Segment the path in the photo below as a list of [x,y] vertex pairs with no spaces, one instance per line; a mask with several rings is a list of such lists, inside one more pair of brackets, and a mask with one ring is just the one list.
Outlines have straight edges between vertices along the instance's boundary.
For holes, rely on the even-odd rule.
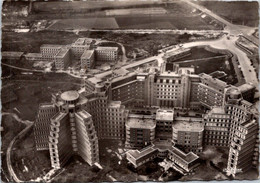
[[18,178],[13,169],[11,159],[11,152],[13,145],[17,139],[19,139],[21,137],[33,127],[33,121],[25,120],[20,119],[15,113],[2,112],[2,115],[10,115],[15,118],[15,120],[19,122],[27,125],[27,127],[20,132],[18,133],[20,134],[16,135],[10,143],[7,149],[6,158],[7,165],[9,173],[12,179],[16,182],[23,182]]

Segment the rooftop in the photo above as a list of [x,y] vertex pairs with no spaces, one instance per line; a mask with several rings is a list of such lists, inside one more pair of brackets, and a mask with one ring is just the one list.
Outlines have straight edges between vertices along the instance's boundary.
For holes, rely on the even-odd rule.
[[81,117],[85,119],[86,118],[88,118],[92,116],[87,112],[84,110],[78,112],[75,114],[77,114]]
[[102,79],[95,77],[90,77],[92,78],[88,78],[87,80],[94,84],[96,84],[103,81],[102,80]]
[[158,109],[156,113],[156,120],[167,121],[173,121],[174,115],[174,111],[172,110],[166,110]]
[[16,52],[8,51],[5,51],[1,52],[2,57],[21,57],[22,56],[24,52]]
[[96,50],[101,51],[118,51],[118,47],[100,47],[100,46],[96,48]]
[[152,153],[156,151],[158,151],[155,147],[154,149],[154,145],[150,145],[152,146],[149,146],[140,150],[131,150],[127,151],[127,153],[134,157],[136,159],[138,159],[148,154]]
[[42,57],[42,54],[40,53],[29,53],[25,54],[25,57]]
[[58,52],[59,53],[54,56],[57,57],[63,58],[69,50],[68,48],[63,48]]
[[153,143],[153,144],[140,150],[130,150],[126,152],[132,156],[132,157],[136,159],[140,159],[142,157],[159,150],[166,150],[170,151],[174,154],[179,157],[183,160],[188,163],[190,163],[198,159],[199,157],[195,154],[192,152],[187,153],[187,154],[183,152],[177,148],[173,146],[166,140],[158,140],[154,142]]
[[147,129],[151,129],[155,128],[156,124],[156,123],[153,119],[151,115],[143,115],[133,114],[129,114],[126,124],[128,127],[133,128]]
[[40,48],[45,47],[54,47],[61,48],[62,46],[62,45],[48,44],[44,44],[40,46],[42,47]]
[[94,54],[94,50],[85,50],[81,57],[81,58],[85,58],[88,59]]
[[79,98],[79,95],[77,91],[71,90],[72,91],[67,91],[62,93],[61,95],[61,99],[67,101],[73,101]]
[[120,108],[121,104],[121,101],[110,101],[108,105],[108,107],[113,108]]
[[255,88],[256,87],[248,83],[245,83],[245,84],[238,86],[238,89],[242,92],[244,92]]
[[223,107],[213,107],[208,113],[209,115],[214,114],[225,114],[225,111]]
[[199,157],[195,154],[192,152],[187,153],[187,154],[183,152],[177,148],[173,146],[169,149],[169,150],[173,152],[174,154],[178,156],[182,159],[188,163],[189,163],[198,159]]
[[199,132],[204,130],[204,125],[202,123],[196,122],[189,122],[179,121],[175,121],[173,124],[173,128],[177,129],[179,131],[184,131],[195,132]]
[[202,81],[204,80],[205,81],[210,81],[210,82],[212,86],[216,85],[216,87],[220,86],[224,88],[228,86],[227,83],[221,80],[214,78],[211,76],[207,74],[203,73],[199,74],[199,75]]
[[88,45],[92,43],[93,39],[89,38],[78,38],[75,42],[74,44],[79,45],[86,45],[87,44]]

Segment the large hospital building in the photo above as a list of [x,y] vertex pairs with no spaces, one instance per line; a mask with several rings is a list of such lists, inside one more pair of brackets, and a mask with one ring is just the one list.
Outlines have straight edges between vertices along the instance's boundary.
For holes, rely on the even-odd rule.
[[[195,74],[194,68],[181,67],[177,64],[164,62],[159,68],[151,68],[145,72],[120,69],[113,71],[110,76],[85,78],[85,86],[83,90],[78,91],[69,91],[53,95],[52,103],[40,104],[34,131],[37,150],[49,150],[53,167],[61,167],[72,154],[79,153],[90,165],[99,161],[98,154],[98,139],[116,139],[125,141],[125,147],[129,150],[126,155],[128,161],[136,168],[157,157],[168,158],[179,168],[187,173],[198,166],[199,155],[206,145],[229,148],[229,153],[227,161],[226,174],[235,176],[238,172],[244,172],[253,167],[258,167],[258,153],[259,135],[258,118],[251,103],[255,88],[248,84],[237,87],[228,84],[207,74]],[[203,115],[189,115],[191,111]]]

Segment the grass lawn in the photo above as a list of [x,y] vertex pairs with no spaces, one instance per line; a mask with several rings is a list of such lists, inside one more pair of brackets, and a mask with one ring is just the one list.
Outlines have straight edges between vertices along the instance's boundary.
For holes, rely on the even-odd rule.
[[106,18],[94,18],[76,19],[66,19],[60,20],[56,23],[49,27],[50,30],[70,30],[77,29],[75,30],[96,29],[114,29],[119,28],[117,23],[115,20],[115,18],[108,18],[104,17]]
[[116,20],[120,28],[133,29],[137,28],[138,29],[144,28],[145,29],[152,29],[156,28],[161,29],[182,29],[180,30],[186,29],[191,30],[198,29],[207,30],[218,29],[212,25],[210,25],[203,20],[200,16],[186,15],[181,16],[177,16],[170,14],[166,14],[168,15],[148,16],[139,15],[125,16],[118,16],[117,15]]

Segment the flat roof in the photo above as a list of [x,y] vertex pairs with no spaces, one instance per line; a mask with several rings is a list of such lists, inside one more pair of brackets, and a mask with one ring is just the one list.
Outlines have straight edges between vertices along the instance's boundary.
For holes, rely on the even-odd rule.
[[69,50],[68,48],[63,48],[54,56],[57,57],[63,58]]
[[173,146],[169,149],[169,150],[173,152],[174,154],[178,156],[182,159],[188,163],[192,162],[193,161],[194,161],[199,158],[197,155],[192,152],[187,153],[187,154],[183,152],[179,149]]
[[226,87],[229,85],[225,82],[216,78],[214,78],[211,76],[207,74],[203,73],[202,73],[198,75],[200,76],[200,77],[203,81],[203,79],[211,82],[212,85],[216,85],[214,84],[220,85],[225,88]]
[[94,50],[85,50],[81,57],[81,58],[85,58],[88,59],[94,54]]
[[25,57],[42,57],[42,54],[40,53],[29,53],[25,54]]
[[173,121],[174,115],[174,110],[166,110],[158,109],[156,113],[156,120],[169,121]]
[[253,89],[256,87],[250,84],[246,83],[245,84],[238,86],[238,89],[242,92],[249,91],[247,90]]
[[60,48],[64,45],[60,45],[50,44],[44,44],[40,46],[43,47],[55,47]]
[[4,58],[4,56],[7,57],[21,57],[24,53],[25,52],[20,52],[6,51],[2,51],[1,54]]
[[71,90],[72,91],[67,91],[62,93],[61,95],[61,99],[68,101],[73,101],[79,98],[79,93],[77,91]]
[[92,116],[87,112],[84,110],[83,110],[76,113],[77,114],[81,117],[84,118],[88,118]]
[[121,104],[121,101],[111,101],[108,103],[108,107],[113,108],[120,108]]
[[199,132],[204,130],[204,125],[202,123],[198,122],[193,122],[179,121],[175,121],[172,126],[179,131],[184,131],[195,132]]
[[93,40],[94,39],[88,38],[78,38],[75,42],[74,44],[83,45],[87,44],[91,44]]
[[149,129],[155,128],[156,124],[156,123],[153,119],[151,115],[143,115],[133,114],[129,114],[128,117],[126,124],[128,127],[132,128]]
[[90,77],[92,78],[88,78],[87,80],[94,84],[96,84],[103,81],[102,80],[102,79],[95,77]]
[[214,114],[226,114],[224,108],[222,107],[213,107],[208,113],[209,115]]
[[101,50],[108,51],[117,51],[118,49],[118,47],[100,47],[100,46],[96,48],[96,50],[100,51],[98,50],[103,51]]
[[198,159],[199,157],[195,154],[192,152],[187,153],[187,154],[182,151],[176,147],[172,146],[171,143],[166,140],[156,140],[156,141],[152,143],[152,145],[146,147],[140,150],[131,150],[127,151],[127,153],[137,160],[138,159],[142,158],[142,157],[159,150],[166,150],[171,152],[182,159],[183,160],[188,163],[190,163]]
[[136,159],[138,159],[155,151],[159,151],[158,150],[154,148],[154,145],[150,145],[150,146],[144,148],[140,150],[131,150],[127,151],[127,153],[134,157]]

